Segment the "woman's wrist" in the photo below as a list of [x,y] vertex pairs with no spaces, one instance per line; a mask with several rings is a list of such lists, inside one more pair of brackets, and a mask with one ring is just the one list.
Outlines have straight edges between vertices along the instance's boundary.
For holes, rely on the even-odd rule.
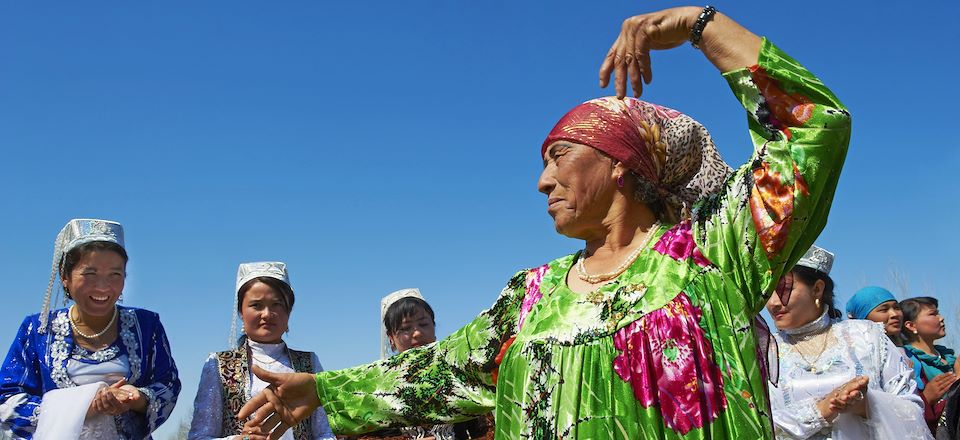
[[831,423],[834,421],[839,414],[832,406],[829,397],[817,401],[816,406],[822,417],[826,422]]

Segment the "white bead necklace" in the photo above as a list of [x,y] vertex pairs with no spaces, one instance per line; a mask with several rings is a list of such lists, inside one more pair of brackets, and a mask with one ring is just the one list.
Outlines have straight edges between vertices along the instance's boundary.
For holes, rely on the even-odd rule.
[[581,280],[590,284],[596,284],[614,279],[625,271],[636,259],[643,250],[645,250],[655,233],[660,227],[660,222],[658,221],[651,226],[641,244],[613,271],[600,274],[588,274],[583,263],[586,257],[586,248],[582,252],[576,264],[577,275]]
[[[75,322],[73,316],[74,306],[71,306],[70,312],[70,325],[73,331],[80,336],[86,339],[96,339],[104,335],[112,326],[116,320],[118,314],[118,310],[116,306],[114,306],[114,312],[111,319],[103,329],[103,330],[97,333],[92,335],[88,335],[80,331]],[[76,314],[79,316],[79,313]]]

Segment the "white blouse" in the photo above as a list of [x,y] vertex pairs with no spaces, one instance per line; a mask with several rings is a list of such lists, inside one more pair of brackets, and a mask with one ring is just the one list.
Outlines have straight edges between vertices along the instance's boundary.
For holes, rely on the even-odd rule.
[[[233,435],[221,436],[223,411],[222,388],[216,353],[207,358],[203,367],[198,390],[194,405],[194,411],[188,438],[194,440],[232,439]],[[268,371],[280,373],[295,373],[285,343],[265,344],[247,340],[251,351],[252,363]],[[331,430],[325,411],[321,407],[312,414],[313,439],[336,439]],[[269,385],[251,373],[247,386],[248,396],[256,395]],[[315,353],[311,353],[313,364],[317,372],[324,371]],[[284,440],[293,440],[293,429],[289,429],[280,439]]]
[[[769,390],[777,439],[932,439],[924,421],[923,401],[917,393],[912,369],[907,364],[906,359],[886,335],[881,324],[864,320],[832,321],[825,312],[820,318],[797,329],[781,330],[775,335],[779,352],[779,379],[777,385]],[[836,388],[858,376],[867,376],[869,380],[866,396],[869,417],[865,419],[853,414],[843,413],[832,422],[826,422],[816,406],[817,402]],[[818,358],[807,361],[795,348],[793,344],[827,332],[826,348]]]

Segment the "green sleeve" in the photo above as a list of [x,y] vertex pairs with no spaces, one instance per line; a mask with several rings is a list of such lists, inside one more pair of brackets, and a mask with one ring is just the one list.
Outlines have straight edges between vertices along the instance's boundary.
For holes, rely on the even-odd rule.
[[754,146],[754,154],[748,163],[737,169],[719,193],[700,201],[694,210],[695,236],[703,255],[721,269],[721,273],[744,297],[745,312],[752,315],[760,310],[782,274],[792,266],[814,242],[825,225],[849,142],[851,130],[851,116],[834,94],[817,77],[764,38],[757,65],[723,74],[747,113],[750,136]]
[[370,364],[337,371],[320,372],[316,376],[317,392],[334,432],[341,435],[353,435],[384,428],[428,425],[461,421],[491,411],[495,401],[495,384],[493,378],[501,348],[514,336],[520,307],[523,298],[526,271],[521,271],[512,278],[493,306],[476,317],[473,321],[444,339],[429,345],[405,351],[390,358]]

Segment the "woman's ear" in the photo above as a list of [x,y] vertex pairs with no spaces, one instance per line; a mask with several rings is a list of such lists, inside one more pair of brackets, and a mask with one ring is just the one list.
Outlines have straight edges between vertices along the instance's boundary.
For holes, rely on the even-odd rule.
[[813,294],[814,298],[822,300],[824,292],[825,287],[825,283],[822,279],[818,279],[813,286]]
[[916,327],[915,323],[912,321],[904,321],[903,324],[903,329],[902,333],[908,333],[911,335],[915,335],[918,333]]

